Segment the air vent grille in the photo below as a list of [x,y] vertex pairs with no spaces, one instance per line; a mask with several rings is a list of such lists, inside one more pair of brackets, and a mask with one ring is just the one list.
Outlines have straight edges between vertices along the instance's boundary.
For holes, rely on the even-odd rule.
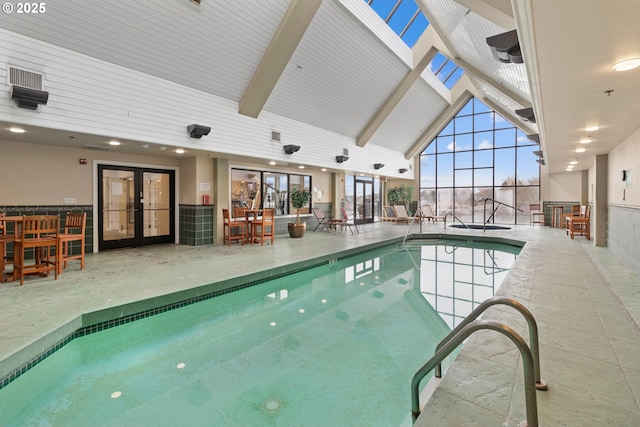
[[276,131],[272,131],[271,133],[271,137],[272,141],[279,142],[281,141],[281,133]]
[[43,90],[43,74],[34,72],[31,71],[10,66],[9,69],[9,85],[14,85],[28,88],[38,90]]
[[81,148],[93,150],[102,151],[110,151],[110,149],[108,147],[95,145],[86,144],[81,147]]

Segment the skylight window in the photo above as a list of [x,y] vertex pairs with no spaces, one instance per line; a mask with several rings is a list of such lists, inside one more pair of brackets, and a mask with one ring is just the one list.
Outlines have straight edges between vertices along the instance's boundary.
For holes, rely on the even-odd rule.
[[422,12],[414,0],[364,0],[410,48],[414,46],[417,41],[429,24],[427,19]]
[[[419,7],[414,0],[364,0],[378,15],[404,42],[408,47],[412,48],[428,26],[429,22]],[[460,67],[441,54],[438,53],[431,62],[430,69],[446,87],[450,90],[456,82],[460,79],[464,72]]]
[[449,89],[451,89],[455,83],[459,80],[464,73],[463,69],[440,53],[437,53],[431,62],[430,69],[445,86]]

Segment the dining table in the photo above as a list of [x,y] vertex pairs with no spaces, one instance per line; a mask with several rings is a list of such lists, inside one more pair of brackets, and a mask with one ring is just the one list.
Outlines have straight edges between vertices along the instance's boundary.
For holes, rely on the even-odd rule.
[[252,240],[252,222],[258,220],[261,216],[263,212],[263,209],[245,209],[245,221],[247,230],[245,243],[250,243]]

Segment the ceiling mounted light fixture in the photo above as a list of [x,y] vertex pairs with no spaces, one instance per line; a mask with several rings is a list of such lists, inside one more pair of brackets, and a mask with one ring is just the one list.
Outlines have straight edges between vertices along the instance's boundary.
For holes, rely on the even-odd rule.
[[586,151],[587,150],[583,147],[580,147],[576,149],[575,152],[580,153],[582,153]]
[[399,171],[400,174],[402,174],[408,171],[408,169],[404,168],[400,168]]
[[339,155],[341,156],[336,156],[336,159],[337,163],[342,163],[348,160],[350,158],[346,155]]
[[640,66],[640,58],[632,58],[621,61],[620,61],[612,65],[611,68],[616,71],[625,71],[629,70],[634,69]]
[[585,137],[587,138],[583,138],[578,141],[582,144],[588,144],[592,142],[591,138],[589,137]]
[[543,152],[539,150],[535,150],[537,151],[533,151],[533,154],[539,157],[543,157]]
[[544,159],[540,158],[535,160],[537,161],[535,162],[539,163],[539,164],[544,166],[545,164],[545,163]]
[[374,164],[374,169],[378,170],[379,169],[383,168],[385,165],[381,163],[378,163]]
[[597,125],[593,125],[595,126],[589,126],[585,128],[585,131],[588,132],[594,132],[599,130],[601,128]]
[[529,140],[538,144],[540,144],[540,139],[539,134],[530,134],[526,136],[528,140]]

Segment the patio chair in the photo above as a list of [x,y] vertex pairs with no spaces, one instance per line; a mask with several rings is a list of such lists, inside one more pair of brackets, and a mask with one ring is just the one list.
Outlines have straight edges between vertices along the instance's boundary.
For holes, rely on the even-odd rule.
[[585,236],[590,241],[590,220],[591,206],[588,205],[581,208],[581,214],[578,216],[572,216],[566,218],[567,225],[566,230],[566,234],[570,235],[571,239],[573,240],[575,235],[581,235]]
[[353,232],[352,227],[355,227],[356,230],[359,235],[359,230],[354,220],[349,219],[349,217],[347,213],[345,208],[341,208],[342,218],[340,222],[341,227],[344,229],[344,227],[348,227],[353,236]]
[[534,204],[530,204],[530,225],[539,224],[545,225],[545,217],[544,212],[541,207],[539,202]]
[[341,224],[341,220],[335,220],[330,216],[325,216],[323,212],[318,208],[311,208],[318,222],[316,226],[313,231],[319,230],[320,231],[326,229],[329,233],[331,228],[336,228],[336,226]]
[[[57,256],[59,253],[60,259],[58,266],[58,275],[62,274],[62,270],[68,266],[68,260],[80,260],[80,266],[83,271],[85,267],[85,240],[86,218],[86,212],[78,213],[66,212],[64,231],[58,235],[58,241]],[[79,249],[79,253],[72,254],[71,247],[75,243]]]

